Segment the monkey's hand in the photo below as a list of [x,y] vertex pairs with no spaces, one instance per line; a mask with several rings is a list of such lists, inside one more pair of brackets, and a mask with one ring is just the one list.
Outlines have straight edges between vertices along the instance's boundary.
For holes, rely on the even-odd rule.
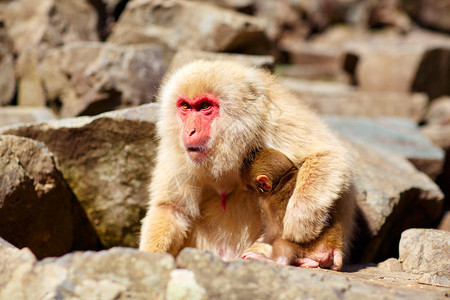
[[188,223],[187,218],[184,218],[182,213],[175,213],[176,209],[170,205],[166,204],[162,205],[153,206],[148,212],[143,221],[141,232],[141,237],[139,249],[143,251],[155,253],[161,253],[168,252],[174,255],[177,254],[184,240],[184,235],[188,227]]

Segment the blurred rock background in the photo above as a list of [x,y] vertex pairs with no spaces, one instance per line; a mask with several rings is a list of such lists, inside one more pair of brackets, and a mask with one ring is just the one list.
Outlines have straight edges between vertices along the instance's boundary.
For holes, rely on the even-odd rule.
[[[446,0],[224,0],[200,1],[174,0],[53,0],[0,0],[0,237],[19,248],[28,247],[38,259],[66,254],[76,250],[98,250],[115,246],[137,247],[140,224],[148,201],[147,188],[157,141],[153,124],[159,107],[154,103],[159,84],[166,73],[194,59],[230,59],[270,70],[291,90],[312,107],[352,148],[356,162],[355,173],[359,211],[358,226],[352,257],[352,263],[382,263],[381,270],[409,272],[420,269],[423,274],[413,282],[450,286],[449,256],[450,202],[450,3]],[[415,255],[436,263],[434,269],[415,268],[399,243],[402,233],[409,228],[439,228],[437,232],[424,230],[415,241],[437,236],[444,250]],[[204,286],[193,290],[202,297],[215,290]],[[34,262],[22,251],[16,252],[18,262]],[[186,280],[184,273],[176,273],[171,280]],[[0,262],[12,267],[11,260],[3,261],[0,249]],[[6,272],[0,286],[10,280]],[[109,254],[115,258],[122,250]],[[34,272],[48,272],[42,267]]]

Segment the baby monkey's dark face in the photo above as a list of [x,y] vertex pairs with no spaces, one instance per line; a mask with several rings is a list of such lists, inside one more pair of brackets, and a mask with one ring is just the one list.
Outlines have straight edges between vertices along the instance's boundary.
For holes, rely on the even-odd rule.
[[290,170],[296,167],[289,158],[279,151],[274,149],[261,149],[261,150],[253,152],[245,159],[241,168],[241,175],[242,179],[249,189],[249,190],[254,191],[260,194],[268,193],[276,187],[280,179]]

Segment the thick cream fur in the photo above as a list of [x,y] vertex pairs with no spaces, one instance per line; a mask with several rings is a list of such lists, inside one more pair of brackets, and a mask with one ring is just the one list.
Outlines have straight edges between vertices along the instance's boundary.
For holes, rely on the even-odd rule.
[[[348,190],[352,180],[350,160],[345,148],[321,120],[300,101],[279,84],[273,75],[261,70],[226,61],[197,61],[183,67],[169,76],[162,85],[158,100],[162,108],[157,126],[160,141],[152,181],[149,187],[150,196],[149,209],[142,225],[140,250],[154,252],[169,252],[175,255],[184,247],[191,246],[211,251],[230,259],[238,257],[261,236],[261,223],[256,196],[244,190],[238,173],[243,160],[250,151],[259,148],[274,148],[284,153],[300,167],[296,189],[289,202],[284,221],[283,237],[298,242],[306,242],[317,238],[326,224],[332,210],[338,201],[346,207],[343,218],[350,221],[345,222],[346,242],[350,241],[353,224],[354,201]],[[175,105],[177,98],[182,95],[192,98],[205,93],[214,94],[220,101],[219,117],[212,123],[212,134],[209,144],[211,150],[209,158],[199,165],[188,158],[181,139],[181,128]],[[224,213],[220,208],[220,192],[228,192],[227,208]]]

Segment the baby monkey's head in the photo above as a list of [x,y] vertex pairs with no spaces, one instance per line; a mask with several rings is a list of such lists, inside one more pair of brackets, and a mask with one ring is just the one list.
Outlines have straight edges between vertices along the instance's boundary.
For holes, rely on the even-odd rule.
[[269,192],[276,188],[281,178],[287,173],[296,167],[290,159],[280,151],[273,149],[259,149],[261,150],[254,151],[245,159],[241,167],[240,171],[242,179],[249,189],[261,194]]

